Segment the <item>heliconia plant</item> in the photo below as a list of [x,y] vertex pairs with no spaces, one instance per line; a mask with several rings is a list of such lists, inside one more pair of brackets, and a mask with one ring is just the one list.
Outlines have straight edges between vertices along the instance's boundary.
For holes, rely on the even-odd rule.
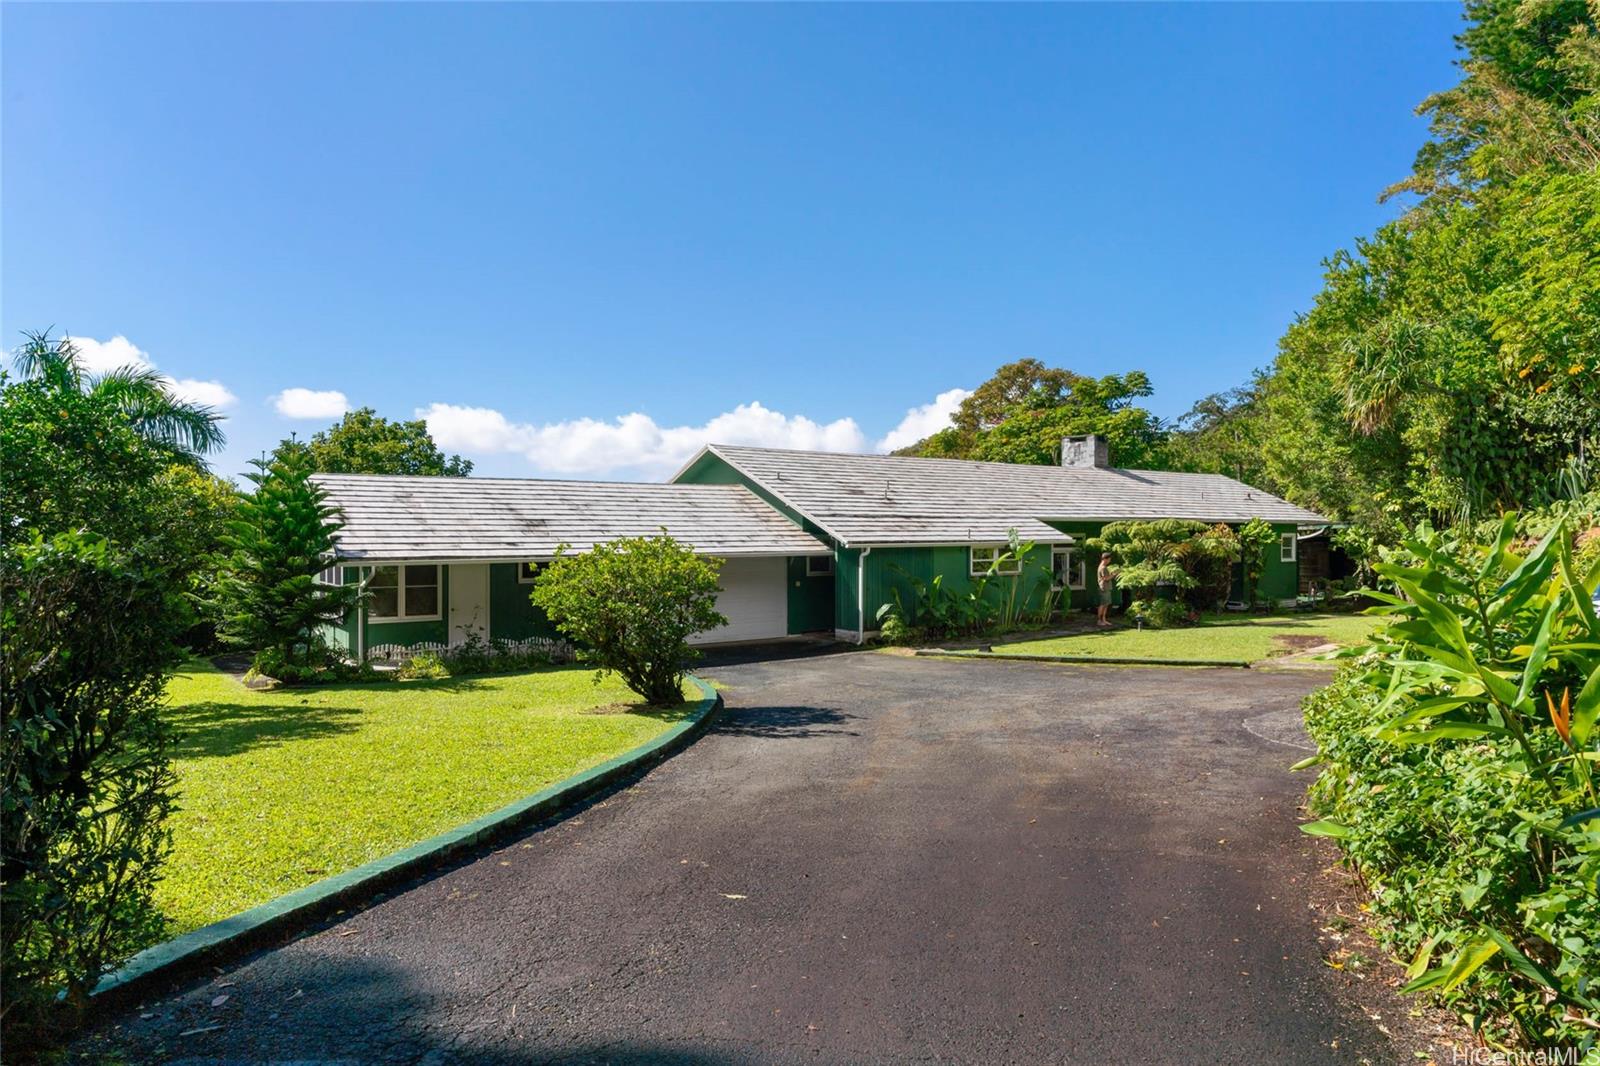
[[[1394,912],[1409,920],[1420,939],[1404,989],[1465,995],[1474,980],[1498,990],[1481,1002],[1517,1023],[1529,1041],[1582,1033],[1586,1052],[1600,1029],[1600,944],[1600,802],[1594,777],[1600,757],[1600,626],[1595,607],[1600,559],[1581,571],[1573,560],[1571,523],[1559,520],[1537,543],[1519,537],[1517,517],[1510,515],[1487,544],[1420,529],[1374,568],[1392,592],[1373,592],[1385,621],[1369,648],[1355,650],[1341,689],[1347,700],[1366,697],[1365,740],[1346,742],[1331,723],[1341,711],[1308,709],[1308,722],[1323,751],[1305,764],[1327,764],[1312,801],[1326,817],[1301,827],[1310,834],[1336,837]],[[1448,892],[1420,884],[1435,875],[1457,879]],[[1455,863],[1460,854],[1478,855],[1476,863]]]

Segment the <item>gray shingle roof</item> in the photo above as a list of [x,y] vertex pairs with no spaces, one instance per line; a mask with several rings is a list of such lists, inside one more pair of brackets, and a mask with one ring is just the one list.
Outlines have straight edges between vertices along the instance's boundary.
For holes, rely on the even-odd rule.
[[550,558],[563,542],[578,551],[621,537],[657,534],[661,527],[700,553],[719,556],[821,554],[830,550],[741,485],[688,485],[586,482],[546,480],[322,474],[314,476],[347,523],[336,539],[340,559],[383,561],[417,560],[516,561]]
[[1013,527],[1024,540],[1061,540],[1061,535],[1042,520],[1067,521],[1178,518],[1217,522],[1244,522],[1255,516],[1278,523],[1321,524],[1327,519],[1234,479],[1219,475],[1103,468],[1071,468],[957,460],[794,451],[714,444],[708,449],[846,545],[1003,542]]

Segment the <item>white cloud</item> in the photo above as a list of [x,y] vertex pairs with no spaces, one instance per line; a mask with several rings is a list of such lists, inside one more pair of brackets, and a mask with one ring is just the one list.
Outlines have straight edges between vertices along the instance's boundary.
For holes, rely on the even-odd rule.
[[953,416],[962,401],[971,394],[970,390],[955,387],[937,395],[932,402],[909,409],[899,424],[877,443],[877,451],[887,452],[908,446],[951,425]]
[[125,336],[118,335],[107,341],[100,341],[90,338],[73,336],[68,339],[77,350],[80,367],[89,374],[97,375],[125,367],[130,367],[143,370],[153,369],[154,365],[147,353],[130,342]]
[[538,425],[511,422],[495,409],[438,403],[416,410],[441,448],[480,454],[519,454],[539,471],[570,475],[600,476],[625,469],[646,477],[670,474],[704,445],[711,442],[841,452],[866,450],[867,440],[854,419],[846,418],[823,424],[802,416],[789,416],[752,401],[719,415],[700,426],[661,427],[649,416],[635,412],[607,422],[588,418]]
[[313,390],[301,387],[292,387],[284,390],[273,398],[275,410],[283,417],[294,419],[337,419],[350,409],[346,394],[336,390]]
[[[124,368],[153,372],[156,368],[148,353],[135,345],[123,335],[117,335],[106,341],[74,336],[69,339],[78,352],[79,365],[87,374],[98,375]],[[219,381],[187,378],[173,380],[162,375],[170,390],[180,399],[220,409],[236,404],[238,398]]]
[[237,402],[237,398],[221,381],[190,379],[186,378],[170,381],[170,389],[179,399],[217,409],[221,409],[231,406]]

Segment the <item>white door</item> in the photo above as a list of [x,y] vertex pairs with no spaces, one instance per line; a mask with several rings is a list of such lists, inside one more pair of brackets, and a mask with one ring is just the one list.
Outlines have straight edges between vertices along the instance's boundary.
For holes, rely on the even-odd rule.
[[448,597],[449,601],[448,616],[449,620],[448,639],[452,647],[466,642],[470,634],[475,634],[482,640],[487,640],[489,631],[489,568],[487,564],[450,565]]
[[723,590],[717,598],[717,610],[729,619],[729,624],[697,635],[690,640],[696,644],[781,638],[787,635],[787,579],[786,560],[782,557],[729,558],[718,577]]

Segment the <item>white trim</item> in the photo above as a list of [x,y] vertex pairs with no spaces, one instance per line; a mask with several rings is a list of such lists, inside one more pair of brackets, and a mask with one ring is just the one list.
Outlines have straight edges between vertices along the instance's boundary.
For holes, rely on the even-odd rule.
[[[538,575],[536,571],[532,577],[525,577],[525,568],[529,566],[540,567],[550,560],[524,560],[514,564],[515,568],[516,584],[523,585],[532,585],[537,581]],[[458,565],[473,565],[471,564],[454,564]]]
[[[443,564],[414,561],[376,564],[369,568],[371,572],[367,580],[369,584],[377,568],[392,568],[397,569],[397,616],[379,615],[372,611],[369,601],[365,611],[369,623],[376,625],[443,620],[443,614],[445,590],[443,578]],[[405,611],[405,581],[404,572],[406,566],[432,566],[435,572],[435,582],[437,610],[428,615],[408,615]]]
[[[969,577],[979,577],[988,575],[991,568],[1001,555],[1010,551],[1009,544],[973,544],[968,546],[969,556]],[[1019,576],[1023,571],[1023,562],[1020,556],[1014,556],[1010,564],[1015,569],[994,569],[994,576]],[[994,553],[988,562],[980,568],[975,554],[978,550],[990,551]]]
[[[835,567],[834,556],[830,554],[826,556],[806,556],[806,577],[833,577],[835,573]],[[826,569],[815,569],[812,564],[816,562],[826,563]]]
[[1295,533],[1281,533],[1280,538],[1280,563],[1297,562],[1297,547],[1298,539]]
[[[349,555],[340,557],[340,564],[354,566],[390,566],[408,562],[420,565],[427,564],[437,565],[496,564],[527,562],[551,562],[557,557],[553,554],[543,555],[522,553],[514,556],[500,557],[466,556],[460,557],[418,557],[414,555],[390,558],[367,555]],[[749,551],[707,550],[695,549],[695,554],[720,558],[796,557],[830,555],[834,552],[832,548],[818,547],[813,549],[762,549]],[[568,554],[583,554],[577,551]]]
[[[1077,550],[1074,545],[1051,544],[1051,566],[1052,590],[1058,590],[1064,587],[1074,591],[1084,591],[1087,586],[1087,574],[1086,559],[1081,558],[1074,560],[1073,556]],[[1065,555],[1067,559],[1066,571],[1068,576],[1068,582],[1065,587],[1055,583],[1056,570],[1054,558],[1058,555]],[[1079,576],[1077,583],[1073,583],[1072,578],[1075,573]]]

